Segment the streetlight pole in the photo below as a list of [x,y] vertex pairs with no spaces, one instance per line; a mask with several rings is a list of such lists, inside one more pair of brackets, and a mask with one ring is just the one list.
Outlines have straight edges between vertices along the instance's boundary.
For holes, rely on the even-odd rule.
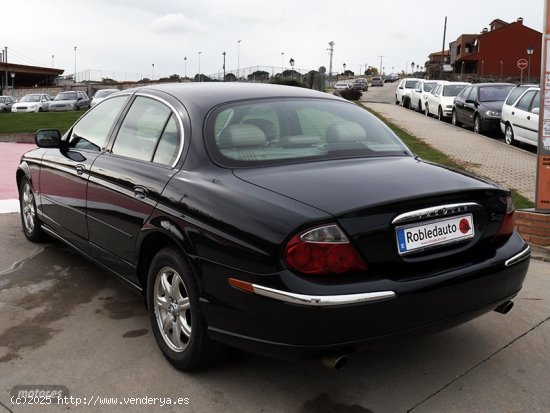
[[201,72],[200,67],[200,62],[202,51],[199,51],[198,54],[198,72],[199,82],[203,81],[202,80]]
[[225,62],[226,52],[224,52],[226,51],[222,52],[223,58],[223,80],[225,83]]
[[329,44],[330,48],[328,49],[330,52],[329,72],[329,86],[330,86],[332,79],[332,73],[333,55],[334,47],[335,43],[334,41],[330,41]]
[[345,78],[346,75],[346,63],[343,63],[343,74]]
[[291,65],[292,71],[292,77],[294,80],[295,75],[294,77],[294,66],[295,62],[293,58],[291,57],[290,61],[289,59],[289,64]]
[[76,76],[76,62],[77,56],[76,52],[77,50],[77,46],[74,46],[74,83],[76,84],[77,81]]
[[240,81],[240,46],[241,40],[239,40],[237,41],[238,49],[238,65],[237,76],[237,80]]
[[54,68],[54,55],[53,54],[51,55],[52,61],[52,68]]
[[461,63],[461,80],[463,79],[464,69],[465,63],[464,59]]
[[14,72],[11,73],[12,83],[12,96],[13,94],[14,89],[14,85],[15,73]]
[[151,80],[154,80],[154,63],[152,63],[152,73]]
[[187,58],[185,55],[184,60],[184,77],[187,78]]
[[377,56],[380,57],[380,76],[382,76],[383,62],[382,64],[383,60],[383,58],[386,56]]
[[282,52],[281,53],[281,80],[284,76],[283,77],[284,68],[284,54],[286,53]]
[[534,50],[532,46],[529,46],[526,51],[527,51],[528,59],[528,78],[527,83],[530,83],[530,67],[531,55],[533,54]]
[[503,62],[504,61],[500,60],[500,79],[502,82],[503,78]]

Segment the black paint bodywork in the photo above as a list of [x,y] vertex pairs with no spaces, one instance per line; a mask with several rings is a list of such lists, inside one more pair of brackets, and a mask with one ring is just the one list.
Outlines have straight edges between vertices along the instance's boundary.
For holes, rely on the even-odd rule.
[[[504,198],[510,192],[493,183],[420,160],[412,154],[387,157],[346,159],[252,168],[229,169],[216,165],[207,154],[203,132],[208,113],[224,102],[271,98],[341,99],[329,95],[293,87],[231,84],[191,84],[155,86],[127,91],[130,105],[134,94],[153,96],[170,104],[182,120],[184,142],[178,162],[171,168],[110,154],[116,132],[114,127],[100,152],[38,148],[24,155],[16,175],[19,183],[24,175],[30,179],[36,196],[38,214],[47,232],[65,241],[139,290],[145,288],[148,263],[156,251],[167,245],[177,245],[191,265],[200,288],[203,312],[212,338],[253,351],[280,356],[305,356],[337,351],[354,351],[369,345],[371,341],[427,329],[448,327],[492,310],[519,292],[528,268],[528,259],[508,268],[504,262],[528,247],[516,232],[502,245],[493,242],[506,207]],[[293,273],[286,268],[282,259],[285,243],[300,230],[324,223],[336,223],[344,230],[369,267],[368,272],[326,277],[313,277]],[[394,219],[398,214],[422,208],[462,202],[478,202],[483,208],[474,212],[477,236],[463,243],[404,256],[397,254]],[[342,307],[316,308],[285,303],[238,290],[228,284],[230,277],[276,289],[307,295],[337,295],[392,290],[398,295],[394,300]]]

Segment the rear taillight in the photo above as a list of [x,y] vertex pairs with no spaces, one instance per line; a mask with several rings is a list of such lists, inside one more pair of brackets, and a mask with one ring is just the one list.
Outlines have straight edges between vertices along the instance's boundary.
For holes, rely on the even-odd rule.
[[351,272],[367,270],[367,266],[354,247],[349,241],[341,229],[336,225],[328,225],[307,230],[296,235],[290,239],[286,246],[284,253],[284,260],[287,266],[292,270],[300,273],[312,275],[322,275],[341,274]]
[[511,196],[506,196],[503,200],[506,204],[506,210],[503,218],[502,223],[499,229],[495,235],[493,241],[495,244],[502,245],[512,234],[514,229],[515,221],[515,208],[514,203]]

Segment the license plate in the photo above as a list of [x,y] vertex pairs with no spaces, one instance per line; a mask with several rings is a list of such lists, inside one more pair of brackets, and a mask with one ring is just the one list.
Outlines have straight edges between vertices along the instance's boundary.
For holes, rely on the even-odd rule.
[[472,238],[475,234],[472,214],[464,215],[430,222],[426,224],[418,225],[401,226],[396,228],[398,252],[402,255],[427,248],[446,244]]

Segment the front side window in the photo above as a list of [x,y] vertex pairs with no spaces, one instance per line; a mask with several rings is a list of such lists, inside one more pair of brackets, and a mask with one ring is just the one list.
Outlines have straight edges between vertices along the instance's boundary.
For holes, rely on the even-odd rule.
[[516,105],[516,108],[521,110],[528,111],[529,111],[533,98],[536,93],[537,92],[533,90],[527,92],[521,97]]
[[530,111],[532,112],[534,109],[539,108],[540,108],[540,91],[537,91],[532,103],[532,105]]
[[176,120],[170,108],[155,99],[138,96],[133,103],[124,120],[118,133],[112,150],[114,154],[144,161],[150,161],[168,165],[174,162],[179,146],[179,135]]
[[316,99],[274,99],[229,104],[216,109],[208,116],[206,124],[206,141],[208,150],[213,159],[222,166],[231,167],[269,165],[355,157],[397,156],[410,155],[409,151],[390,129],[368,112],[349,103]]
[[96,151],[100,151],[105,144],[108,137],[109,133],[122,109],[128,100],[128,96],[119,96],[108,100],[97,106],[92,109],[83,116],[73,128],[69,136],[69,147]]

